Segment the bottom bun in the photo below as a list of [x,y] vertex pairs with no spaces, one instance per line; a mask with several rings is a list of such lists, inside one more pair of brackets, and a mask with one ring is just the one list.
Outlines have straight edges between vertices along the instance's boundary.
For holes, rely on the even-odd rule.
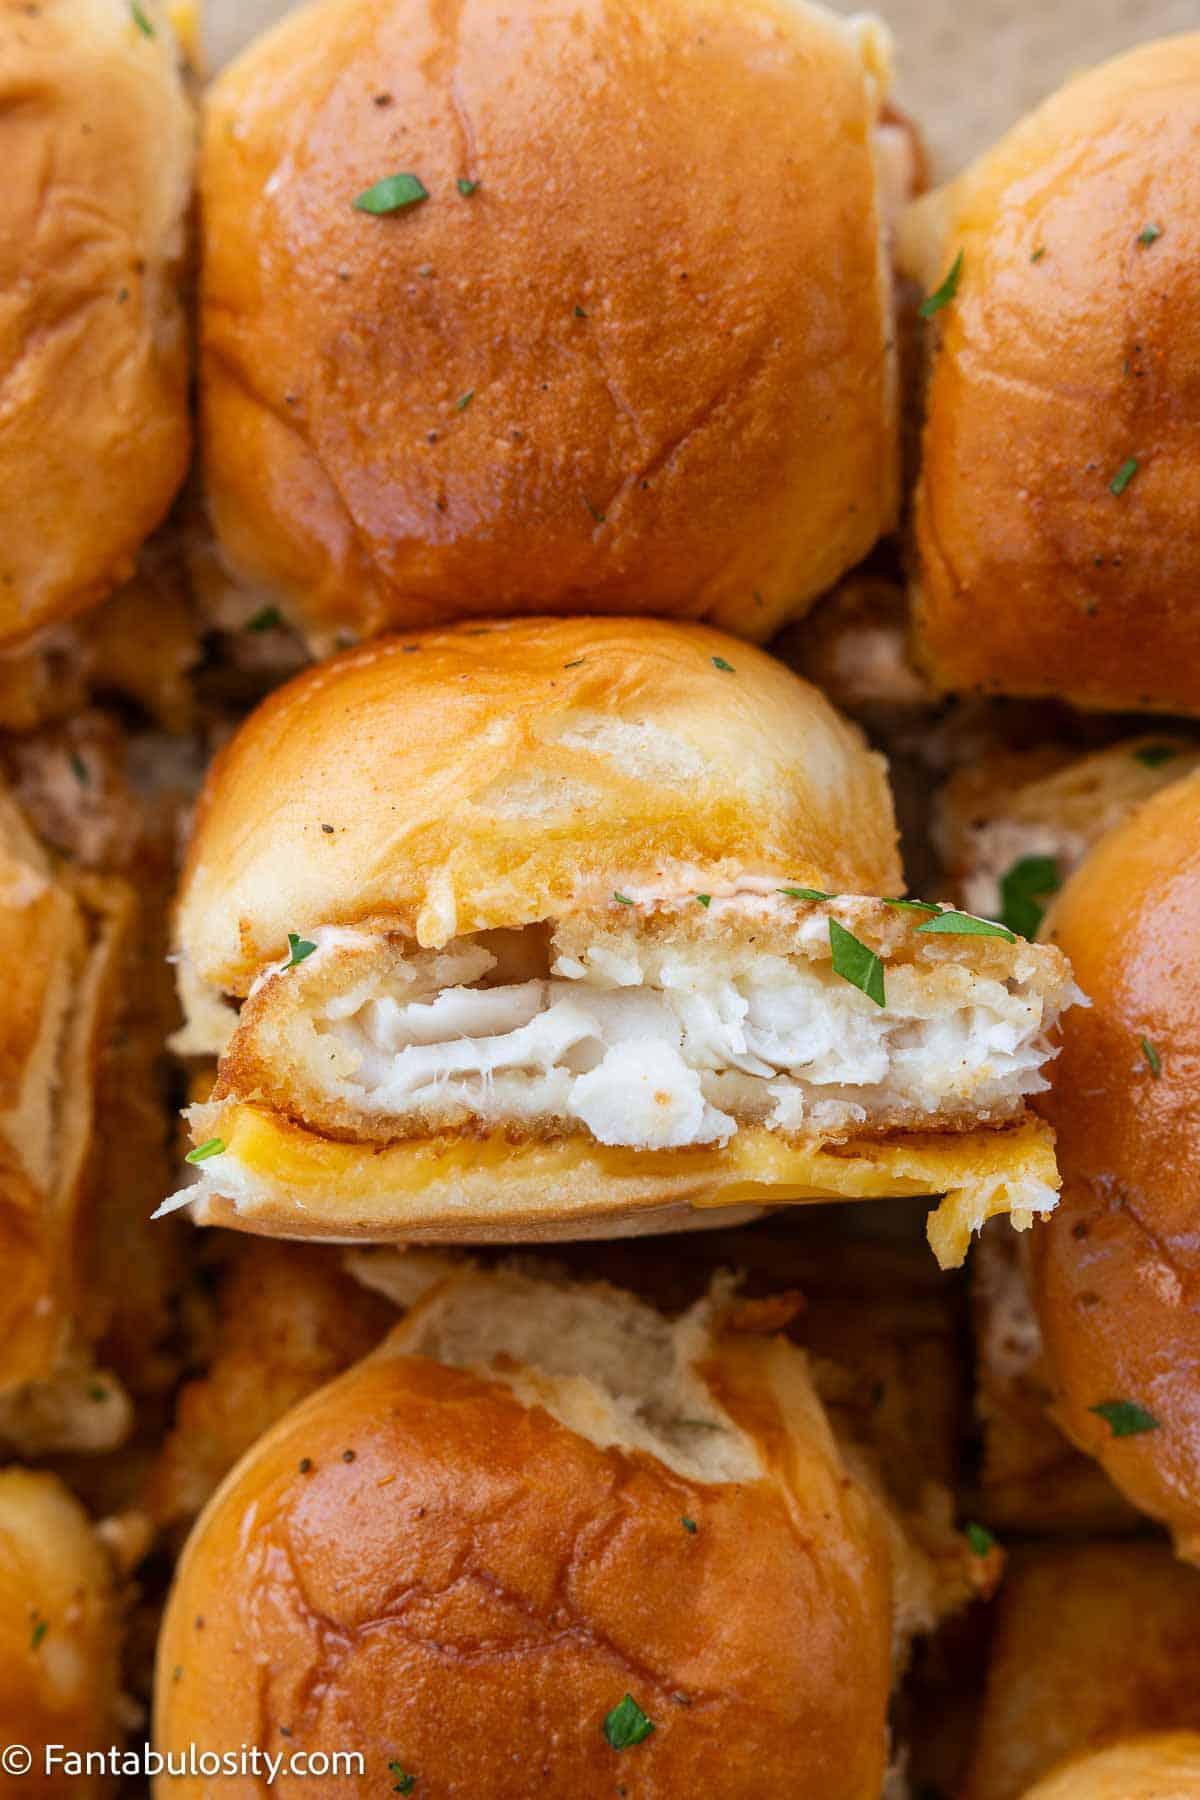
[[231,1101],[193,1109],[193,1130],[222,1146],[201,1164],[201,1180],[166,1205],[191,1204],[197,1221],[279,1236],[335,1240],[479,1243],[532,1242],[659,1233],[693,1226],[731,1224],[764,1206],[849,1199],[946,1195],[929,1224],[930,1241],[943,1268],[961,1264],[973,1231],[995,1214],[1008,1214],[1019,1229],[1053,1208],[1059,1183],[1050,1128],[1032,1117],[1002,1128],[945,1134],[907,1132],[835,1144],[793,1143],[767,1127],[746,1127],[728,1144],[643,1152],[601,1145],[584,1132],[546,1141],[512,1142],[501,1134],[482,1137],[453,1133],[380,1145],[347,1142],[319,1135],[263,1106]]
[[[180,1563],[159,1647],[155,1745],[167,1758],[254,1743],[284,1754],[361,1753],[360,1772],[322,1775],[322,1796],[391,1792],[569,1800],[627,1792],[652,1800],[719,1791],[725,1799],[878,1800],[886,1761],[893,1604],[893,1541],[885,1507],[844,1461],[796,1346],[736,1328],[717,1293],[673,1324],[618,1289],[468,1271],[435,1283],[376,1353],[289,1413],[237,1466],[201,1517]],[[215,1790],[201,1779],[161,1779],[159,1793],[181,1800]],[[222,1784],[221,1793],[266,1793],[263,1775]]]

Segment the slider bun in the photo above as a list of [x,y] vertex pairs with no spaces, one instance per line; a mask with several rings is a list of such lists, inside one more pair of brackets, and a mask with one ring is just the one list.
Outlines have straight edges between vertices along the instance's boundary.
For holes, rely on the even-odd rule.
[[137,550],[165,513],[186,470],[189,451],[186,331],[178,294],[192,171],[193,124],[176,65],[177,50],[160,0],[143,0],[142,13],[153,35],[140,29],[127,0],[43,0],[37,5],[0,8],[0,143],[5,172],[0,197],[0,375],[5,399],[0,449],[0,645],[19,641],[42,626],[92,605],[131,575]]
[[110,1561],[82,1508],[56,1476],[12,1466],[0,1471],[0,1737],[5,1745],[22,1745],[33,1751],[32,1778],[5,1777],[0,1784],[6,1795],[18,1796],[24,1789],[50,1800],[66,1795],[88,1800],[113,1792],[113,1782],[95,1774],[70,1776],[60,1768],[43,1776],[43,1748],[55,1744],[59,1755],[105,1749],[120,1741],[120,1613]]
[[[764,640],[863,556],[896,515],[898,470],[895,352],[875,134],[887,75],[883,33],[796,0],[629,0],[571,10],[532,0],[499,10],[485,0],[446,13],[423,0],[324,0],[299,9],[226,70],[208,96],[201,173],[205,244],[201,330],[205,456],[212,514],[228,561],[245,581],[275,591],[315,644],[328,649],[337,632],[424,627],[480,614],[592,612],[704,617],[741,635]],[[355,210],[355,197],[397,171],[417,173],[430,198],[390,217]]]
[[1193,1800],[1200,1791],[1200,1733],[1183,1731],[1139,1737],[1071,1760],[1027,1792],[1022,1800]]
[[192,1137],[198,1144],[219,1136],[228,1152],[203,1170],[214,1179],[187,1190],[195,1222],[281,1237],[428,1243],[513,1243],[626,1237],[737,1224],[760,1207],[787,1203],[945,1195],[926,1225],[933,1251],[944,1268],[961,1265],[973,1232],[993,1213],[1010,1213],[1020,1229],[1058,1186],[1053,1137],[1043,1121],[1030,1117],[1006,1128],[849,1137],[840,1141],[789,1140],[765,1126],[743,1125],[729,1143],[651,1150],[607,1146],[581,1130],[554,1139],[515,1141],[504,1133],[447,1132],[389,1143],[349,1141],[323,1134],[268,1107],[230,1098],[191,1111]]
[[[1064,1186],[1058,1210],[1032,1236],[1033,1288],[1055,1400],[1054,1416],[1078,1446],[1098,1458],[1114,1482],[1137,1507],[1170,1527],[1181,1555],[1200,1559],[1200,1402],[1193,1373],[1200,1359],[1200,1319],[1192,1293],[1200,1272],[1195,1230],[1195,1196],[1200,1157],[1200,1120],[1195,1103],[1195,1073],[1200,1057],[1200,992],[1193,974],[1200,956],[1200,774],[1166,788],[1099,843],[1063,891],[1052,915],[1052,936],[1070,959],[1091,1007],[1070,1010],[1062,1024],[1063,1053],[1050,1072],[1054,1090],[1039,1103],[1056,1128]],[[1132,1401],[1158,1420],[1158,1429],[1120,1437],[1091,1408],[1109,1401]],[[1161,1061],[1156,1080],[1142,1040]]]
[[[1193,526],[1200,511],[1200,367],[1194,353],[1194,322],[1200,302],[1200,33],[1143,46],[1070,82],[951,185],[915,204],[902,235],[901,259],[929,293],[963,254],[958,295],[936,315],[921,477],[914,506],[919,575],[915,624],[920,656],[941,688],[1029,695],[1054,694],[1086,707],[1200,711],[1200,540]],[[1109,485],[1131,456],[1138,470],[1120,496]],[[1138,241],[1148,223],[1163,233],[1151,244]]]
[[[844,1464],[795,1346],[721,1329],[708,1302],[673,1326],[630,1297],[600,1286],[574,1290],[507,1272],[450,1279],[420,1301],[379,1352],[291,1412],[242,1459],[199,1521],[179,1565],[157,1660],[156,1743],[160,1751],[251,1742],[311,1751],[355,1745],[382,1774],[392,1758],[429,1793],[494,1793],[497,1769],[510,1770],[512,1793],[601,1794],[626,1781],[648,1800],[705,1792],[716,1767],[729,1800],[802,1791],[807,1800],[875,1800],[883,1778],[891,1628],[890,1559],[884,1513]],[[619,1754],[604,1740],[602,1722],[628,1691],[655,1724],[651,1737]],[[187,1779],[170,1784],[184,1799],[205,1790]]]
[[1194,1727],[1200,1680],[1200,1574],[1180,1566],[1164,1541],[1125,1538],[1039,1545],[1013,1553],[997,1602],[989,1652],[986,1687],[961,1800],[1014,1800],[1072,1758],[1152,1732],[1176,1732]]
[[546,919],[586,901],[611,903],[613,892],[675,894],[732,886],[744,875],[844,892],[898,892],[901,879],[885,766],[818,693],[769,657],[703,627],[654,621],[534,620],[385,640],[305,673],[268,698],[213,764],[200,806],[179,902],[178,937],[188,979],[242,995],[266,963],[287,953],[287,932],[372,920],[435,947],[459,935]]
[[28,1450],[98,1447],[129,1423],[116,1383],[105,1383],[106,1403],[84,1399],[88,1371],[79,1362],[84,1320],[98,1298],[88,1290],[90,1166],[96,1151],[96,1094],[109,1041],[134,897],[123,882],[56,870],[11,797],[0,788],[0,959],[6,971],[6,1003],[0,1013],[0,1243],[6,1276],[0,1308],[0,1441]]

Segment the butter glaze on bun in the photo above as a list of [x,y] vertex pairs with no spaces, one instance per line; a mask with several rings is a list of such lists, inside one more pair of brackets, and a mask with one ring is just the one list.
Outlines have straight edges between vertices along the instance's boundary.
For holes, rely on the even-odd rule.
[[901,233],[901,261],[930,293],[962,255],[957,293],[936,315],[915,527],[919,564],[915,624],[920,657],[942,689],[1060,696],[1084,707],[1200,712],[1200,538],[1194,524],[1200,513],[1200,369],[1193,325],[1200,303],[1200,33],[1147,44],[1069,83],[948,187],[915,203]]
[[189,454],[187,334],[179,294],[193,166],[193,120],[177,68],[177,47],[160,0],[144,0],[140,13],[122,0],[40,0],[40,4],[0,6],[0,346],[0,645],[9,645],[100,600],[133,573],[136,552],[164,515],[185,473]]
[[[1079,1447],[1098,1458],[1111,1478],[1135,1505],[1170,1528],[1180,1555],[1200,1561],[1200,1399],[1193,1374],[1200,1359],[1200,1318],[1193,1296],[1200,1269],[1195,1230],[1195,1195],[1200,1172],[1200,1119],[1195,1102],[1195,1072],[1200,1063],[1200,1006],[1194,973],[1200,954],[1200,774],[1166,788],[1098,844],[1065,888],[1051,916],[1053,939],[1068,955],[1091,1006],[1067,1014],[1051,1092],[1039,1103],[1056,1127],[1064,1186],[1060,1208],[1031,1241],[1033,1288],[1055,1398],[1054,1417]],[[1096,1406],[1132,1403],[1157,1424],[1120,1436]]]
[[484,625],[381,641],[308,671],[267,698],[215,760],[200,805],[179,901],[179,946],[199,981],[242,995],[286,946],[288,931],[386,918],[424,947],[437,950],[463,934],[525,925],[621,891],[631,897],[735,888],[745,875],[843,891],[896,893],[902,880],[885,764],[819,694],[771,657],[703,627],[637,620],[549,619]]
[[[894,1575],[885,1509],[842,1460],[799,1350],[785,1340],[725,1330],[711,1300],[671,1325],[648,1306],[603,1285],[573,1287],[507,1273],[451,1277],[418,1303],[379,1352],[291,1412],[238,1465],[202,1516],[181,1559],[159,1646],[155,1742],[162,1753],[248,1741],[311,1751],[355,1745],[386,1787],[389,1762],[430,1793],[493,1793],[498,1768],[509,1792],[563,1800],[628,1784],[647,1800],[703,1792],[719,1767],[721,1792],[735,1800],[802,1791],[807,1800],[877,1800],[885,1764]],[[605,1740],[604,1721],[629,1693],[654,1730],[622,1752]],[[323,1794],[366,1792],[362,1778],[326,1779]],[[204,1784],[173,1779],[169,1791],[189,1800]]]
[[[938,1254],[954,1261],[984,1216],[1051,1206],[1056,1178],[1046,1129],[1025,1112],[1071,984],[1061,957],[1018,940],[922,932],[935,911],[898,908],[895,832],[883,765],[816,692],[765,655],[697,625],[544,619],[383,641],[306,674],[267,701],[215,763],[203,797],[179,903],[178,935],[188,1050],[222,1057],[211,1103],[192,1109],[194,1142],[211,1146],[190,1198],[200,1218],[282,1235],[490,1240],[673,1228],[693,1205],[962,1191],[956,1220],[943,1219]],[[833,966],[837,933],[879,961],[882,1005]]]
[[[317,647],[331,649],[338,632],[427,627],[478,615],[598,612],[700,617],[763,640],[860,559],[895,518],[898,477],[896,363],[879,134],[888,49],[882,28],[794,0],[592,0],[565,13],[547,0],[472,1],[448,13],[428,0],[325,0],[296,10],[224,73],[208,95],[201,175],[204,236],[202,375],[206,469],[212,515],[228,561],[247,583],[274,591]],[[390,215],[356,209],[355,199],[398,171],[416,175],[429,197]]]

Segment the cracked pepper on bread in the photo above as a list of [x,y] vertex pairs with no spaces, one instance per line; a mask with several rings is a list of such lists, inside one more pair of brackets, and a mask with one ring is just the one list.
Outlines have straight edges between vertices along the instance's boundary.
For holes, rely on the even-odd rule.
[[765,640],[858,561],[894,522],[898,500],[897,367],[887,211],[913,183],[913,134],[884,116],[889,50],[883,27],[794,0],[592,0],[565,11],[546,0],[437,6],[430,0],[322,0],[297,9],[224,71],[207,96],[202,156],[201,388],[209,505],[227,562],[248,586],[269,591],[322,652],[350,633],[435,626],[478,615],[584,612],[704,617],[740,635]]
[[[422,1283],[419,1257],[398,1257],[422,1291],[380,1349],[289,1413],[241,1460],[200,1518],[180,1563],[159,1649],[154,1740],[166,1756],[193,1742],[292,1742],[310,1753],[350,1744],[428,1791],[490,1791],[490,1772],[510,1768],[517,1792],[598,1794],[628,1778],[648,1798],[703,1791],[717,1765],[722,1792],[735,1797],[802,1791],[808,1800],[874,1800],[883,1784],[893,1654],[906,1640],[906,1545],[881,1495],[835,1440],[798,1347],[742,1318],[727,1283],[674,1321],[614,1287],[463,1267]],[[173,1781],[185,1799],[202,1785]]]
[[380,641],[306,674],[267,700],[217,760],[200,805],[176,920],[187,1052],[220,1056],[213,1098],[190,1115],[199,1180],[184,1193],[200,1219],[283,1235],[480,1241],[666,1229],[696,1207],[935,1192],[954,1196],[935,1228],[935,1248],[953,1261],[982,1217],[1005,1210],[1022,1222],[1055,1202],[1052,1140],[1025,1103],[1042,1085],[1056,1018],[1074,993],[1063,957],[980,921],[895,899],[901,880],[885,766],[820,695],[767,656],[699,626],[642,622],[542,619]]

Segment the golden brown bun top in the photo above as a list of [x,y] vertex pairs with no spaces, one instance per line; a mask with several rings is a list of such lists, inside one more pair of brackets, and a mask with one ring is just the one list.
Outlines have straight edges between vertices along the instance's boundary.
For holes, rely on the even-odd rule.
[[33,1751],[32,1778],[0,1778],[0,1790],[15,1797],[25,1788],[49,1800],[68,1795],[87,1800],[111,1792],[112,1783],[95,1776],[69,1775],[60,1768],[43,1777],[43,1748],[53,1743],[61,1754],[105,1749],[122,1739],[118,1718],[120,1687],[120,1618],[111,1565],[83,1509],[56,1477],[12,1466],[0,1471],[0,1737],[5,1745],[22,1745]]
[[[1194,1098],[1200,1035],[1200,776],[1193,775],[1163,790],[1096,847],[1065,888],[1051,916],[1052,936],[1073,962],[1077,980],[1093,1004],[1067,1013],[1045,1109],[1057,1129],[1063,1190],[1058,1209],[1033,1238],[1035,1296],[1061,1422],[1079,1445],[1095,1455],[1134,1504],[1171,1526],[1181,1553],[1200,1557],[1200,1397],[1193,1374],[1200,1355],[1200,1315],[1194,1301],[1200,1266],[1195,1227],[1200,1165],[1200,1115]],[[1158,1428],[1120,1437],[1093,1407],[1115,1401],[1133,1402],[1157,1420]]]
[[463,934],[552,917],[582,902],[724,890],[747,876],[837,891],[895,893],[901,879],[884,765],[818,694],[773,659],[703,627],[653,621],[524,620],[379,642],[307,672],[266,700],[215,763],[202,800],[181,895],[178,934],[185,959],[201,980],[242,992],[264,963],[287,954],[287,932],[378,918],[432,946]]
[[[738,1800],[802,1790],[808,1800],[875,1800],[882,1780],[890,1630],[888,1556],[873,1508],[841,1463],[795,1350],[779,1342],[728,1336],[710,1348],[702,1379],[762,1460],[758,1477],[702,1481],[637,1448],[605,1447],[562,1423],[543,1405],[570,1404],[573,1382],[544,1383],[528,1405],[499,1379],[387,1348],[295,1409],[243,1459],[201,1519],[180,1564],[160,1646],[156,1714],[157,1747],[281,1739],[311,1750],[354,1742],[383,1777],[390,1758],[432,1793],[493,1793],[497,1769],[513,1769],[514,1790],[558,1799],[609,1792],[624,1780],[647,1800],[704,1792],[718,1766],[722,1793]],[[621,1753],[609,1747],[601,1727],[628,1692],[655,1724],[651,1736]],[[200,1789],[174,1782],[186,1800]]]
[[1046,1545],[1013,1554],[998,1600],[984,1696],[962,1800],[1021,1800],[1028,1788],[1069,1759],[1102,1745],[1152,1732],[1171,1732],[1194,1726],[1200,1681],[1200,1575],[1180,1565],[1164,1542],[1111,1540]]
[[178,293],[193,157],[193,124],[176,65],[176,47],[159,0],[145,0],[140,12],[122,0],[42,0],[37,6],[6,1],[0,10],[0,374],[4,397],[0,452],[0,644],[18,640],[45,624],[95,603],[132,573],[135,553],[165,512],[187,468],[187,335]]
[[[425,627],[486,613],[601,612],[701,617],[761,640],[858,560],[894,518],[897,484],[895,361],[874,137],[888,52],[880,34],[798,0],[589,0],[566,11],[547,0],[441,8],[431,0],[318,0],[257,41],[218,81],[208,100],[201,178],[206,233],[202,333],[207,477],[215,522],[229,560],[246,579],[272,588],[324,648],[336,632]],[[355,198],[397,172],[415,173],[430,197],[390,216],[355,210]]]
[[1023,1800],[1195,1800],[1200,1794],[1200,1733],[1186,1732],[1152,1735],[1117,1744],[1070,1761],[1029,1791]]
[[918,645],[935,679],[946,688],[1061,695],[1085,706],[1200,711],[1200,540],[1193,525],[1200,512],[1200,366],[1194,352],[1194,323],[1200,298],[1200,33],[1143,46],[1067,85],[951,186],[917,203],[908,217],[902,255],[928,292],[963,255],[957,296],[938,313],[916,521],[920,560]]

